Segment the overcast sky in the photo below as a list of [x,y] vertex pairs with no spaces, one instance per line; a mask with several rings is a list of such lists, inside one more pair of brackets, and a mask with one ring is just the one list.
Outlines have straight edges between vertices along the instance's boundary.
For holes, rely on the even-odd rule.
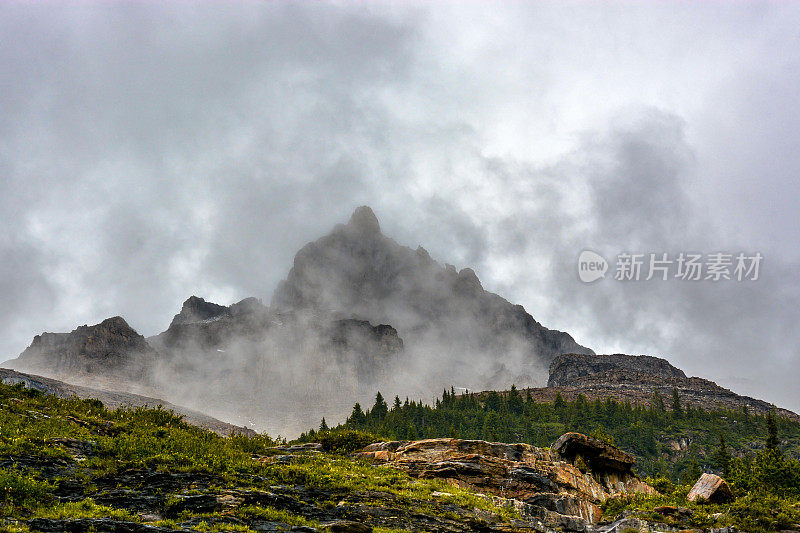
[[[486,288],[522,305],[544,325],[564,330],[599,353],[618,352],[663,356],[686,371],[800,412],[800,209],[800,93],[800,3],[641,3],[594,5],[574,3],[389,5],[297,3],[121,3],[28,5],[3,2],[0,17],[0,360],[15,357],[41,331],[65,331],[118,314],[145,336],[164,330],[184,299],[193,294],[225,304],[253,295],[268,301],[301,245],[326,233],[360,204],[372,205],[386,234],[409,246],[423,245],[436,260],[474,268]],[[576,260],[582,249],[596,250],[612,261],[618,253],[761,252],[764,257],[758,281],[614,281],[612,274],[588,286],[578,280]]]

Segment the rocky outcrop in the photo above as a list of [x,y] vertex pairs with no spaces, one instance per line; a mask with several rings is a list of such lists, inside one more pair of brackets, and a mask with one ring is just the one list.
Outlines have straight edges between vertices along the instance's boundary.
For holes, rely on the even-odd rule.
[[572,433],[563,436],[550,448],[538,448],[525,444],[507,444],[470,440],[448,439],[433,439],[406,442],[398,441],[375,443],[364,448],[357,456],[400,469],[415,477],[426,478],[442,478],[453,484],[472,488],[483,493],[508,500],[506,504],[514,506],[525,515],[538,517],[545,525],[573,530],[582,530],[600,520],[602,513],[600,505],[608,498],[623,493],[637,493],[654,494],[655,490],[632,473],[633,458],[620,450],[580,434]]
[[700,500],[716,503],[724,503],[733,500],[733,493],[726,481],[719,476],[704,472],[691,489],[687,496],[687,500],[694,502]]
[[634,457],[613,446],[591,437],[579,433],[571,432],[563,435],[553,444],[553,449],[574,464],[581,461],[589,467],[595,474],[616,473],[632,473],[632,468],[635,463]]
[[196,296],[192,296],[183,303],[181,310],[175,317],[166,331],[147,340],[165,356],[170,357],[172,350],[187,348],[200,350],[221,348],[233,340],[260,340],[275,321],[268,308],[255,298],[248,298],[229,306],[225,306],[210,302]]
[[205,301],[204,299],[196,296],[192,296],[184,302],[181,310],[173,319],[171,325],[190,323],[213,319],[229,313],[228,307]]
[[[557,393],[567,400],[574,400],[581,394],[589,400],[611,398],[621,402],[630,402],[636,404],[649,404],[656,393],[660,394],[668,407],[674,390],[678,391],[682,405],[705,408],[742,409],[757,413],[766,413],[776,407],[767,402],[746,396],[742,396],[720,386],[712,381],[696,377],[690,377],[664,359],[648,356],[636,356],[620,354],[606,355],[564,354],[555,358],[550,367],[550,375],[547,389],[530,389],[531,398],[538,401],[553,401]],[[797,414],[784,409],[776,409],[779,414],[800,421]]]
[[97,374],[118,377],[136,381],[147,381],[157,354],[144,338],[128,325],[124,319],[116,316],[92,326],[83,325],[68,333],[43,333],[34,337],[32,344],[16,359],[5,363],[12,368],[58,377],[73,376],[83,376]]
[[592,379],[599,374],[624,372],[631,375],[644,374],[654,379],[665,378],[686,378],[684,372],[676,368],[664,359],[645,355],[633,356],[621,354],[603,355],[575,354],[564,354],[556,357],[550,365],[549,373],[548,386],[553,387],[561,386],[565,387],[581,385],[587,378]]
[[386,377],[386,372],[392,368],[393,361],[403,350],[403,340],[399,337],[396,329],[392,326],[383,324],[374,326],[367,321],[352,319],[341,319],[332,322],[329,329],[330,344],[324,349],[329,349],[336,355],[338,364],[343,365],[352,365],[359,379],[369,382],[374,382]]

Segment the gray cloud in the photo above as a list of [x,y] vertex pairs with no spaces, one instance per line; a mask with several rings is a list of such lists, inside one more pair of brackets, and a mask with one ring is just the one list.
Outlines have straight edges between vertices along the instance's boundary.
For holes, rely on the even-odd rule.
[[[251,294],[268,300],[299,247],[346,219],[356,204],[374,207],[386,233],[405,245],[424,245],[435,259],[475,268],[485,287],[523,305],[545,325],[573,332],[578,341],[600,352],[616,350],[663,355],[697,374],[800,411],[800,397],[792,384],[800,374],[797,324],[797,159],[798,6],[618,6],[607,11],[539,4],[499,6],[492,14],[443,6],[375,6],[259,4],[0,6],[0,359],[17,355],[40,330],[64,331],[120,313],[144,335],[163,331],[182,300],[194,293],[226,304]],[[579,284],[574,259],[585,246],[603,252],[764,251],[764,278],[753,284],[615,283]]]

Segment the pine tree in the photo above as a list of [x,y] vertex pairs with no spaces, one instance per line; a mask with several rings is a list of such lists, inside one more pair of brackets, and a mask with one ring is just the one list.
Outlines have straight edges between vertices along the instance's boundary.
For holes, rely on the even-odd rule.
[[673,414],[677,417],[681,417],[683,410],[681,406],[679,394],[677,388],[673,388],[672,395],[672,408]]
[[519,392],[513,383],[509,392],[507,400],[508,408],[510,412],[516,414],[520,414],[523,412],[524,406],[523,400]]
[[319,431],[327,431],[329,428],[324,417],[323,417],[320,424],[319,429]]
[[565,406],[565,403],[562,396],[561,395],[560,390],[559,393],[558,391],[554,400],[553,406],[556,412],[559,414],[561,413]]
[[665,410],[665,406],[663,398],[657,390],[653,395],[651,402],[652,409],[657,413],[663,413]]
[[779,443],[777,426],[776,422],[774,409],[771,409],[767,416],[766,422],[767,430],[766,448],[769,450],[778,450]]
[[731,456],[729,452],[723,435],[720,432],[719,439],[719,445],[714,457],[716,465],[722,473],[722,477],[728,477],[730,472],[730,466]]
[[347,419],[347,423],[356,427],[363,426],[366,420],[366,417],[359,403],[356,402],[351,413],[350,417]]
[[384,420],[388,412],[388,406],[386,402],[380,392],[378,391],[376,395],[375,402],[371,411],[372,418],[379,420]]
[[395,411],[399,411],[401,408],[401,402],[399,398],[400,397],[396,395],[394,401],[393,407],[392,410]]

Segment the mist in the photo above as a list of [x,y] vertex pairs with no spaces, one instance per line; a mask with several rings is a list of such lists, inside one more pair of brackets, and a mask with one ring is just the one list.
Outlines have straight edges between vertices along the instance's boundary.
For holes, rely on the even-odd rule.
[[[254,295],[268,303],[300,248],[347,220],[356,205],[370,205],[378,215],[383,234],[412,249],[421,244],[435,261],[473,269],[484,288],[524,307],[542,325],[570,333],[579,344],[600,353],[643,353],[662,357],[691,374],[800,412],[800,334],[798,330],[798,157],[797,146],[800,7],[790,4],[616,6],[608,11],[592,6],[498,4],[490,14],[479,7],[309,4],[81,5],[42,6],[5,2],[0,13],[0,359],[13,359],[42,331],[66,331],[120,314],[145,337],[163,332],[183,301],[192,294],[226,305]],[[543,366],[508,338],[503,370],[488,353],[460,354],[458,347],[427,335],[411,336],[414,314],[395,308],[361,310],[372,324],[390,323],[405,343],[391,380],[363,382],[322,363],[317,345],[327,341],[302,331],[233,343],[225,354],[215,351],[196,369],[198,381],[178,388],[164,363],[162,388],[177,400],[200,401],[204,386],[221,390],[216,412],[243,419],[260,409],[284,417],[286,391],[309,397],[309,421],[347,411],[357,399],[369,406],[374,393],[429,398],[444,386],[479,388],[527,378],[540,384]],[[618,253],[762,252],[762,278],[754,282],[579,282],[575,261],[583,249],[593,249],[611,261]],[[240,386],[255,408],[241,409],[224,395],[236,382],[231,373],[240,363],[261,369],[261,381]],[[305,425],[305,416],[273,424],[256,421],[273,433]],[[470,333],[464,322],[443,323],[448,331]],[[285,344],[300,334],[307,347]],[[474,372],[454,362],[475,360]]]

